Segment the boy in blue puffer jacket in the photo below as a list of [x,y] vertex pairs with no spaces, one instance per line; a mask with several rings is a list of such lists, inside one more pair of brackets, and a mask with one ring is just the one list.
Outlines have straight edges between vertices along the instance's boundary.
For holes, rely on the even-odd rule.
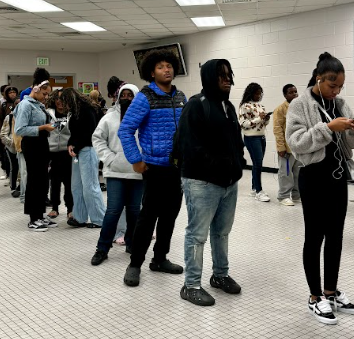
[[[182,195],[180,176],[179,170],[170,164],[169,159],[173,144],[173,136],[177,128],[181,112],[186,100],[184,93],[178,90],[171,83],[178,71],[179,65],[177,57],[172,52],[165,50],[154,50],[146,55],[141,65],[141,78],[151,83],[149,86],[144,86],[134,99],[126,113],[118,131],[118,135],[121,141],[126,158],[132,164],[134,171],[143,174],[144,192],[142,202],[142,208],[138,218],[132,244],[131,262],[126,271],[124,283],[129,286],[138,286],[140,278],[140,268],[144,261],[146,253],[150,245],[156,222],[156,242],[154,248],[154,257],[149,266],[151,270],[173,274],[180,274],[184,271],[182,267],[167,260],[166,256],[169,251],[171,239],[176,219],[180,210]],[[139,152],[134,134],[139,129],[139,142],[143,152]]]

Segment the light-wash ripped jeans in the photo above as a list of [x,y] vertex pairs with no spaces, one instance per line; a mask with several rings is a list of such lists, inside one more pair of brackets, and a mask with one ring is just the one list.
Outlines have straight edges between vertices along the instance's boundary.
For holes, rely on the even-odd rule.
[[99,226],[102,226],[106,208],[105,207],[98,178],[98,158],[93,147],[85,147],[79,151],[78,162],[72,161],[72,177],[71,186],[74,203],[73,216],[78,222],[82,223],[87,222],[89,216],[91,221],[91,222]]
[[182,178],[182,182],[186,203],[188,215],[188,225],[186,228],[184,249],[185,251],[185,284],[187,288],[195,288],[201,286],[201,280],[203,264],[203,257],[204,243],[206,242],[210,227],[210,241],[212,253],[213,269],[213,274],[218,277],[223,277],[228,276],[228,236],[233,226],[237,197],[238,186],[236,181],[236,183],[226,188],[203,181],[185,178]]

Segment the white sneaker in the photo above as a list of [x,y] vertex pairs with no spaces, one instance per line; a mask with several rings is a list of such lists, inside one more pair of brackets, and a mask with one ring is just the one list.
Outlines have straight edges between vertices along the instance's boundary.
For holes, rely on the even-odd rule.
[[28,228],[33,231],[38,232],[44,232],[48,230],[48,227],[46,225],[45,226],[41,220],[36,220],[38,221],[30,222],[28,224]]
[[325,296],[319,296],[316,300],[312,301],[310,296],[308,303],[308,307],[310,314],[311,314],[320,322],[326,324],[333,324],[331,325],[337,324],[338,321],[334,314],[333,314],[331,306],[329,300],[326,299]]
[[290,199],[295,203],[301,203],[301,198],[300,197],[296,199],[292,199],[294,198]]
[[286,198],[278,202],[281,204],[285,206],[293,206],[295,205],[293,201],[289,198]]
[[336,311],[345,313],[350,314],[354,314],[354,305],[350,303],[349,299],[348,298],[344,292],[341,292],[337,290],[333,296],[326,296],[326,298],[329,302],[333,310]]
[[2,175],[1,177],[0,175],[0,180],[4,180],[8,177],[6,175]]
[[270,200],[269,196],[263,191],[261,191],[257,193],[256,192],[255,199],[256,200],[264,202],[269,202]]
[[255,197],[256,195],[256,190],[251,190],[249,195],[252,197]]
[[48,228],[53,228],[58,226],[59,225],[55,222],[54,222],[47,218],[42,218],[44,219],[40,220],[43,224],[44,225]]

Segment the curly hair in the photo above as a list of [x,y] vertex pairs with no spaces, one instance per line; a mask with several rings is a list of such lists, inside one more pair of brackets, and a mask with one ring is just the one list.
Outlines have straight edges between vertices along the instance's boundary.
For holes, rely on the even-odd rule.
[[60,98],[59,93],[61,93],[63,92],[63,88],[59,89],[57,89],[50,93],[48,99],[46,103],[46,106],[47,108],[56,109],[56,106],[55,101],[59,99]]
[[243,97],[239,106],[240,108],[244,103],[248,102],[253,101],[254,94],[260,89],[263,95],[263,90],[261,86],[257,83],[250,83],[246,88],[244,92]]
[[33,75],[33,82],[32,84],[33,86],[41,84],[42,82],[50,79],[50,75],[48,71],[46,69],[42,68],[36,68],[36,69]]
[[165,49],[161,49],[159,50],[153,50],[147,53],[142,61],[140,69],[141,79],[151,83],[154,79],[151,74],[155,69],[156,65],[160,62],[164,61],[169,63],[172,65],[174,72],[174,78],[178,74],[179,70],[179,61],[176,55],[172,51]]
[[73,88],[65,88],[62,93],[61,98],[61,99],[63,103],[64,113],[68,113],[70,111],[75,118],[78,118],[82,110],[86,108],[91,108],[95,110],[97,113],[97,105],[94,105],[88,96],[85,95]]

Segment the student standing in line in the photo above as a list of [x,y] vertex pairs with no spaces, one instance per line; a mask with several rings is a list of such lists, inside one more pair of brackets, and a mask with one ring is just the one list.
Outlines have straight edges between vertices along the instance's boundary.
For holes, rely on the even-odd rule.
[[300,202],[300,196],[298,188],[298,177],[300,169],[300,162],[296,160],[292,154],[290,149],[285,140],[286,120],[287,111],[292,100],[298,96],[297,90],[295,86],[291,84],[288,84],[283,87],[283,94],[286,100],[274,110],[273,119],[273,130],[275,137],[278,156],[278,163],[279,167],[278,174],[278,181],[279,185],[278,196],[278,201],[285,206],[294,206],[294,202]]
[[201,287],[201,281],[203,266],[203,255],[204,247],[210,228],[210,242],[212,251],[213,273],[210,279],[211,286],[222,290],[226,293],[233,294],[240,294],[241,288],[229,275],[228,247],[229,243],[229,236],[234,220],[238,188],[238,181],[242,176],[242,170],[245,164],[241,131],[237,118],[236,110],[229,100],[230,88],[234,84],[232,68],[228,60],[222,59],[214,59],[206,62],[201,69],[201,77],[203,89],[201,93],[191,98],[183,110],[179,124],[177,143],[180,151],[182,182],[188,214],[188,225],[186,229],[184,250],[185,262],[185,283],[181,290],[180,294],[183,299],[200,306],[210,306],[215,303],[215,299]]
[[[342,98],[337,97],[343,87],[345,79],[344,67],[340,61],[326,52],[320,55],[314,75],[310,82],[310,87],[298,98],[292,101],[288,109],[286,128],[286,139],[296,159],[302,163],[299,176],[299,187],[302,203],[305,227],[305,239],[303,251],[303,264],[311,295],[308,301],[308,309],[319,322],[326,324],[337,324],[337,317],[332,313],[336,310],[345,313],[354,314],[354,306],[343,291],[339,291],[337,286],[342,248],[344,224],[347,210],[348,194],[347,177],[344,169],[346,160],[341,148],[351,157],[354,146],[354,115],[347,103]],[[322,291],[320,268],[320,255],[323,241],[324,241],[324,288]]]
[[50,123],[50,118],[45,109],[44,104],[51,90],[50,84],[47,80],[40,82],[42,76],[42,72],[37,72],[38,78],[34,78],[33,86],[30,95],[26,96],[16,107],[14,112],[15,122],[15,133],[22,137],[21,147],[26,162],[27,172],[27,183],[25,197],[24,212],[30,216],[30,221],[28,224],[29,229],[38,232],[48,231],[48,227],[55,227],[58,225],[42,216],[46,211],[46,199],[48,188],[49,179],[48,175],[49,153],[48,134],[55,129]]
[[65,191],[64,192],[64,200],[67,211],[67,217],[72,219],[73,199],[71,189],[71,171],[72,159],[68,153],[67,148],[67,144],[70,137],[70,132],[68,126],[68,118],[64,111],[63,104],[60,97],[62,96],[63,89],[52,91],[47,104],[47,110],[50,115],[52,124],[57,128],[50,134],[49,139],[51,166],[50,176],[51,180],[51,195],[52,209],[48,216],[51,218],[56,218],[59,214],[59,207],[61,203],[60,199],[61,193],[61,184],[63,183]]
[[[169,159],[173,144],[173,136],[177,128],[180,115],[186,100],[185,94],[171,84],[179,67],[178,60],[174,53],[167,50],[150,51],[145,57],[141,65],[142,78],[151,83],[139,92],[130,106],[120,126],[118,134],[120,138],[126,158],[133,166],[134,171],[143,174],[144,190],[141,210],[137,222],[132,244],[132,252],[130,264],[127,268],[123,283],[129,286],[138,286],[140,279],[141,266],[145,260],[146,253],[150,245],[156,222],[157,222],[156,242],[154,246],[154,256],[149,266],[150,270],[174,274],[180,274],[184,272],[182,266],[170,262],[166,257],[170,249],[170,245],[176,219],[180,210],[182,197],[181,182],[179,170],[170,164]],[[139,141],[142,151],[138,147],[135,137],[136,130],[139,130]]]
[[[92,135],[97,126],[98,118],[95,106],[90,99],[73,88],[67,88],[62,91],[61,99],[64,108],[64,112],[68,112],[69,116],[69,129],[71,134],[68,143],[68,150],[69,154],[72,158],[72,175],[71,186],[74,203],[73,216],[66,222],[70,225],[76,227],[101,228],[105,212],[105,208],[98,178],[98,157],[92,145]],[[86,223],[90,216],[91,223]]]
[[265,130],[269,122],[270,115],[267,114],[264,106],[260,102],[263,96],[263,89],[258,83],[250,83],[245,90],[240,104],[239,119],[240,125],[243,131],[244,137],[244,142],[246,147],[249,152],[252,162],[252,185],[251,196],[254,196],[256,200],[269,203],[270,199],[266,192],[263,192],[261,178],[263,160],[266,148],[266,143]]
[[96,252],[92,258],[91,265],[98,265],[108,258],[108,253],[112,245],[116,231],[118,221],[125,206],[126,210],[127,227],[124,238],[127,253],[131,253],[131,245],[136,222],[140,211],[141,201],[143,190],[142,174],[135,172],[130,164],[125,157],[120,140],[117,134],[120,124],[127,110],[135,96],[139,91],[135,85],[130,84],[126,84],[120,88],[115,106],[115,110],[107,114],[102,118],[95,131],[92,137],[92,141],[99,158],[103,163],[103,175],[107,181],[107,208],[97,246]]

